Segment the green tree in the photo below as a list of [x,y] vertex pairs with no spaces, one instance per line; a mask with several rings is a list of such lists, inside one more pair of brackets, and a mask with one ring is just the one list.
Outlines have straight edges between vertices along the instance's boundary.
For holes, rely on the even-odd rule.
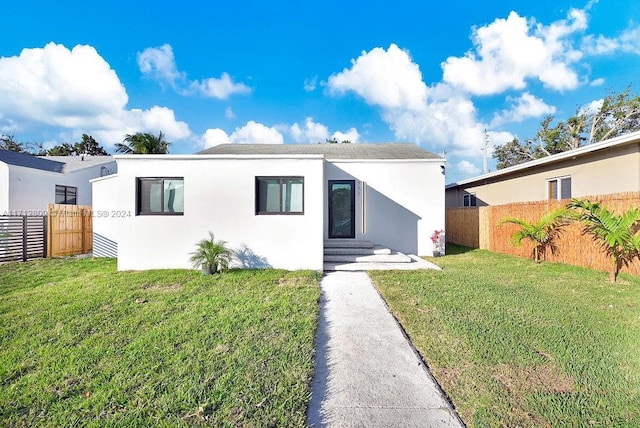
[[628,265],[633,259],[639,255],[640,249],[640,215],[640,209],[632,208],[621,214],[616,214],[598,203],[587,200],[574,199],[566,206],[578,212],[576,218],[583,223],[583,234],[590,234],[594,241],[599,244],[611,259],[610,281],[615,282],[621,268]]
[[504,144],[495,147],[493,157],[497,159],[497,168],[501,169],[516,165],[525,162],[543,157],[545,154],[539,147],[534,145],[532,141],[528,140],[521,143],[516,137],[513,140]]
[[52,156],[72,156],[77,154],[75,150],[74,146],[68,143],[63,143],[53,147],[47,151],[47,155]]
[[2,134],[0,137],[0,148],[6,150],[22,153],[24,153],[25,149],[24,144],[16,141],[13,135],[6,135]]
[[590,144],[640,129],[640,96],[633,96],[629,93],[631,88],[627,87],[621,94],[610,93],[603,99],[600,107],[595,110],[586,107],[578,108],[575,114],[564,121],[560,121],[554,124],[555,116],[549,115],[544,117],[533,140],[526,139],[522,141],[515,139],[507,143],[495,147],[493,156],[497,161],[497,168],[501,169],[531,160],[577,148],[585,144]]
[[190,260],[195,268],[201,267],[204,273],[210,274],[220,272],[227,270],[231,261],[234,253],[226,247],[227,242],[223,240],[216,240],[213,233],[209,231],[209,239],[203,239],[196,244],[197,249],[191,255]]
[[143,133],[139,132],[135,134],[127,134],[122,143],[116,144],[116,152],[128,154],[165,154],[169,153],[169,147],[171,143],[165,140],[164,135],[160,130],[158,137],[150,133]]
[[512,243],[516,246],[520,246],[525,239],[534,242],[534,247],[532,257],[536,263],[540,263],[541,259],[545,255],[547,248],[553,255],[557,250],[556,239],[561,234],[563,227],[570,222],[569,209],[562,207],[548,213],[542,216],[539,221],[534,223],[513,217],[508,217],[499,222],[498,226],[505,224],[513,224],[519,226],[519,230],[514,233],[511,237]]
[[76,142],[74,146],[74,150],[77,155],[83,154],[87,154],[93,156],[104,156],[108,155],[105,149],[91,136],[86,134],[82,134],[82,138],[80,142]]

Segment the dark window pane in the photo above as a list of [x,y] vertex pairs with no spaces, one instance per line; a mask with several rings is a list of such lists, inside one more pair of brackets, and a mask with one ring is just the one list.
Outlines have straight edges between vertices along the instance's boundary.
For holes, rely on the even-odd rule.
[[571,179],[572,178],[569,177],[561,179],[561,199],[567,199],[571,198]]
[[280,212],[280,179],[259,179],[258,210],[260,212]]
[[55,191],[55,203],[58,204],[64,204],[66,200],[65,191],[64,187],[62,186],[56,186]]

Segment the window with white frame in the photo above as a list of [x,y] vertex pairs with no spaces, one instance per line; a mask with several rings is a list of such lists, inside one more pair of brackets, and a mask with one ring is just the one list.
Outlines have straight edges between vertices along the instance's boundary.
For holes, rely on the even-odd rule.
[[466,207],[473,207],[477,206],[476,194],[474,193],[468,193],[463,195],[463,206]]
[[565,177],[560,177],[547,180],[547,196],[549,200],[569,199],[572,197],[571,182],[571,176]]

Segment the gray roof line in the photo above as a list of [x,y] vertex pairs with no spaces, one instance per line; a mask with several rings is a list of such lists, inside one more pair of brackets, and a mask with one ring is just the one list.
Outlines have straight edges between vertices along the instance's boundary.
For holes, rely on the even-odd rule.
[[212,147],[199,152],[196,154],[208,154],[215,155],[219,154],[240,155],[323,155],[326,159],[337,160],[375,160],[444,159],[439,156],[425,150],[415,144],[407,143],[366,143],[336,144],[321,143],[317,144],[224,144]]
[[0,161],[11,165],[47,171],[59,173],[63,173],[65,164],[61,162],[41,158],[33,155],[0,149]]

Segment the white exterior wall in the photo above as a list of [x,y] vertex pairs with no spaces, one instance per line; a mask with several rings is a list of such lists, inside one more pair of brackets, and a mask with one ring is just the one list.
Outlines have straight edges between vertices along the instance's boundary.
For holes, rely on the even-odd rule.
[[117,200],[117,175],[112,175],[91,180],[92,190],[93,236],[93,256],[100,256],[117,257],[117,247],[120,218],[115,210],[115,203]]
[[[444,160],[337,161],[325,162],[325,180],[356,180],[356,239],[364,239],[406,253],[430,257],[433,253],[433,246],[430,237],[435,230],[445,230],[445,220],[444,175],[441,168],[444,164]],[[324,198],[326,205],[324,216],[324,238],[328,240],[328,183],[325,183]],[[363,213],[362,182],[366,183]],[[363,229],[363,218],[366,225]]]
[[89,180],[100,176],[101,167],[106,167],[115,171],[116,165],[115,161],[107,164],[96,165],[70,172],[65,174],[17,166],[9,165],[9,196],[8,211],[30,211],[34,213],[46,212],[48,204],[55,202],[55,185],[61,185],[77,187],[77,205],[91,205],[92,199],[92,188]]
[[[161,268],[191,268],[189,258],[199,240],[207,238],[209,230],[215,233],[216,239],[226,240],[230,248],[237,250],[244,248],[244,267],[271,267],[289,269],[310,269],[321,270],[323,266],[323,161],[321,156],[303,156],[284,158],[197,155],[193,156],[168,155],[160,156],[118,156],[118,177],[105,183],[113,183],[117,197],[111,209],[130,215],[119,219],[117,223],[118,270],[139,270]],[[304,215],[255,215],[255,176],[304,176]],[[184,177],[184,216],[136,215],[136,177]],[[96,201],[104,199],[101,195],[96,197]]]
[[8,214],[9,206],[9,174],[8,165],[3,162],[0,162],[0,215]]

